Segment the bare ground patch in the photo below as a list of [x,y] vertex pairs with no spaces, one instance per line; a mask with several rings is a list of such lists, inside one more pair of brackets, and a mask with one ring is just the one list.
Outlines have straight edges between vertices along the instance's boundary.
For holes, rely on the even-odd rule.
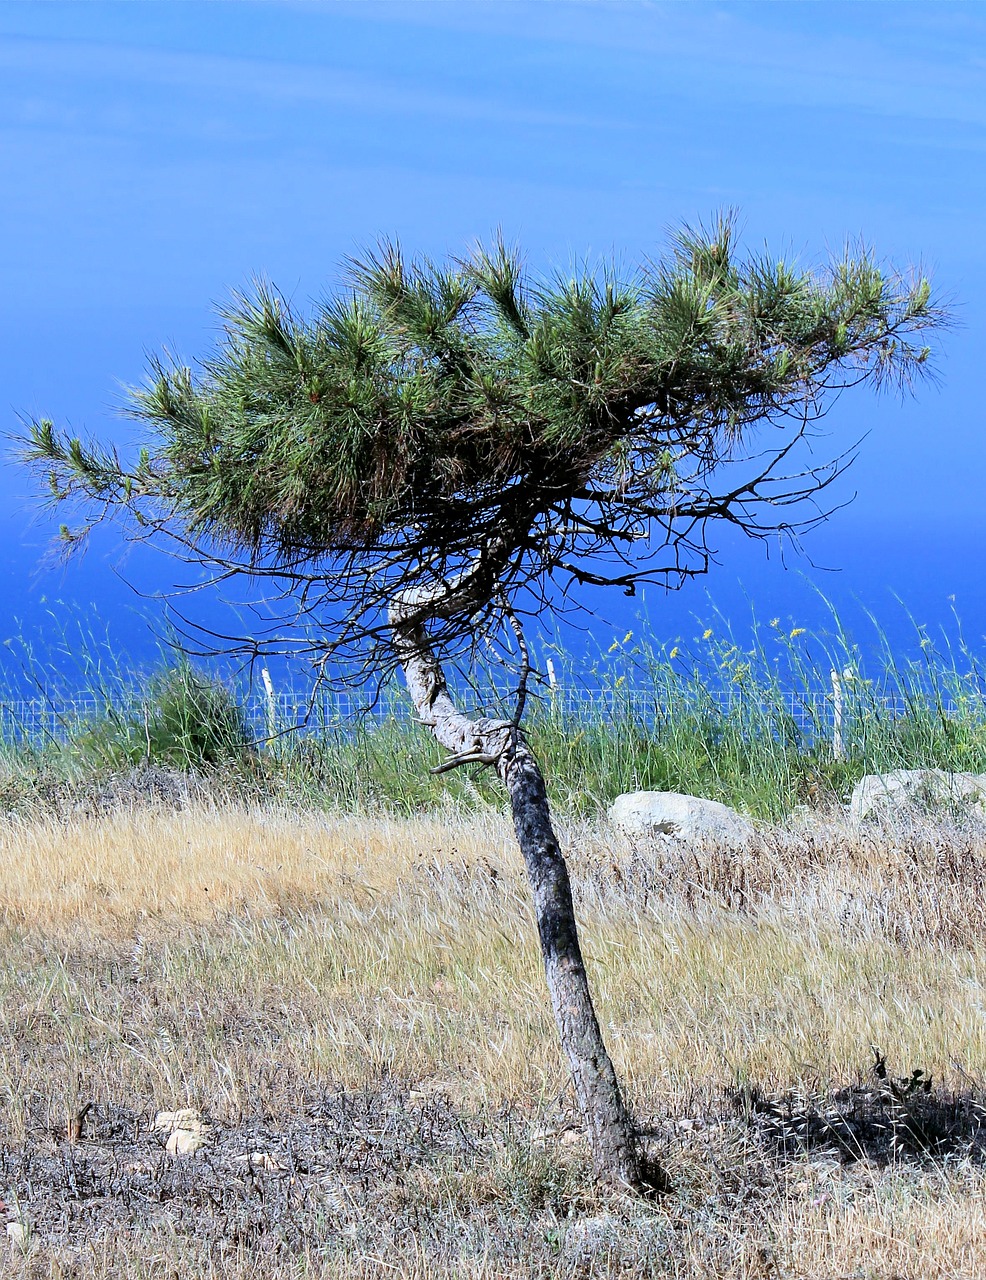
[[[982,1107],[975,1098],[922,1090],[909,1122],[920,1120],[922,1140],[893,1141],[901,1127],[880,1081],[814,1098],[774,1098],[750,1090],[732,1109],[715,1101],[684,1116],[664,1116],[650,1129],[650,1140],[669,1153],[680,1183],[673,1193],[652,1205],[592,1190],[586,1148],[562,1108],[547,1131],[516,1105],[483,1114],[465,1112],[443,1094],[384,1079],[357,1090],[313,1090],[300,1081],[271,1082],[281,1113],[244,1116],[236,1125],[215,1124],[209,1142],[191,1156],[170,1156],[152,1113],[103,1102],[89,1108],[81,1138],[69,1142],[49,1098],[31,1098],[26,1141],[0,1147],[0,1181],[6,1190],[8,1219],[24,1229],[10,1241],[10,1266],[37,1275],[144,1275],[182,1264],[207,1274],[366,1274],[495,1276],[827,1275],[809,1251],[810,1231],[894,1192],[900,1218],[911,1208],[983,1190]],[[799,1201],[809,1220],[791,1218]]]

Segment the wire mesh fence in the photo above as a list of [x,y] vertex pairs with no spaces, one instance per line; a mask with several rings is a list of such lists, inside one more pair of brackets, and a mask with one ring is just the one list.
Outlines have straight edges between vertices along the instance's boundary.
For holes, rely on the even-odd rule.
[[[841,690],[771,690],[769,695],[737,689],[675,691],[615,684],[604,687],[557,685],[539,694],[530,704],[529,715],[548,715],[575,722],[619,715],[649,727],[673,721],[675,717],[718,716],[739,718],[752,724],[785,724],[810,738],[838,736],[842,728],[867,717],[900,719],[915,711],[914,699],[899,695],[844,695]],[[388,720],[413,720],[413,710],[403,692],[393,689],[371,700],[357,691],[323,690],[317,693],[275,692],[252,690],[240,700],[244,723],[258,742],[291,733],[344,735],[358,733]],[[65,743],[92,724],[107,719],[138,726],[153,715],[153,704],[145,698],[90,693],[71,698],[0,699],[0,740],[6,744]],[[971,713],[986,721],[986,699],[975,709],[938,697],[934,711],[944,717]],[[509,703],[490,698],[484,705],[473,696],[473,709],[493,716],[508,713]]]

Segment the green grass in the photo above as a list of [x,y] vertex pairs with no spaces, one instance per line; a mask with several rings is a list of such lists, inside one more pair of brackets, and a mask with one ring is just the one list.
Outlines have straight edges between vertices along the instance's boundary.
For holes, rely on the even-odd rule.
[[[527,731],[544,767],[554,803],[569,813],[591,813],[622,792],[643,789],[682,791],[717,799],[761,818],[780,818],[802,804],[819,807],[845,801],[862,774],[917,766],[986,773],[986,706],[979,662],[958,636],[935,646],[918,627],[914,658],[896,657],[881,634],[877,654],[866,669],[857,648],[834,617],[834,630],[825,638],[771,624],[758,630],[752,645],[738,646],[727,631],[708,627],[690,648],[659,643],[646,633],[620,637],[592,664],[575,670],[558,651],[549,656],[562,677],[556,690],[544,689],[527,716]],[[329,786],[342,808],[384,807],[408,813],[446,804],[469,808],[502,803],[488,771],[462,771],[434,779],[426,770],[442,757],[426,730],[404,718],[394,717],[287,745],[278,763],[285,785],[309,790],[313,800]],[[840,672],[843,710],[841,759],[833,751],[832,671]],[[573,699],[568,692],[590,684],[598,692],[593,700]]]
[[[781,627],[777,619],[754,629],[753,641],[741,647],[719,621],[688,645],[660,643],[645,629],[618,637],[595,660],[578,667],[550,646],[539,657],[561,675],[554,689],[540,685],[525,724],[543,764],[554,804],[568,813],[592,813],[622,792],[643,789],[683,791],[719,800],[761,818],[780,818],[799,805],[822,807],[844,801],[862,774],[917,766],[986,773],[986,704],[980,660],[963,641],[959,628],[936,644],[917,626],[913,656],[900,658],[876,626],[877,650],[866,664],[834,612],[827,636]],[[449,806],[469,812],[503,803],[490,770],[461,770],[437,777],[428,772],[443,756],[426,730],[404,712],[325,723],[319,728],[252,747],[242,707],[246,692],[180,659],[140,677],[109,657],[108,646],[65,641],[45,662],[23,645],[19,651],[20,666],[56,705],[72,681],[86,680],[102,709],[42,742],[9,734],[6,744],[8,805],[40,782],[55,790],[146,763],[200,772],[230,787],[322,808],[411,813]],[[843,703],[842,753],[833,750],[832,673],[839,671]],[[73,678],[57,663],[71,652],[77,669]],[[494,681],[489,680],[487,710],[495,711]],[[572,697],[590,687],[592,697]]]

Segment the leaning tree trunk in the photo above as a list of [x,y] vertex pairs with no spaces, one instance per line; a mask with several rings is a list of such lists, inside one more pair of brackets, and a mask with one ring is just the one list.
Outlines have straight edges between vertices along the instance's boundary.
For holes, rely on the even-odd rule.
[[546,978],[562,1046],[570,1067],[581,1112],[589,1130],[596,1173],[606,1183],[640,1191],[664,1181],[659,1170],[646,1171],[641,1149],[595,1014],[578,936],[568,869],[552,825],[543,774],[522,733],[512,723],[468,717],[454,705],[423,624],[396,605],[390,610],[393,630],[408,689],[420,719],[431,728],[437,740],[454,754],[451,764],[473,760],[494,764],[509,793],[515,830],[530,881]]

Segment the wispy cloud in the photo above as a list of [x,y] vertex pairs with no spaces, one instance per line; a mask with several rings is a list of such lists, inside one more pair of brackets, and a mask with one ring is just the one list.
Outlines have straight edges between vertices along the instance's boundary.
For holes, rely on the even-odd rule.
[[[241,116],[244,102],[261,109],[265,103],[286,109],[317,106],[368,116],[416,116],[503,125],[581,127],[591,122],[588,116],[488,96],[480,92],[466,94],[431,84],[353,71],[334,64],[331,58],[315,63],[192,52],[178,52],[111,43],[10,37],[0,38],[0,97],[7,126],[17,121],[34,124],[45,118],[51,123],[78,124],[83,111],[112,127],[125,128],[129,117],[114,110],[114,103],[121,94],[132,102],[134,88],[144,95],[151,89],[179,91],[183,97],[168,99],[172,110],[180,111],[182,103],[206,98],[225,104],[229,116]],[[18,87],[28,80],[40,80],[50,92],[23,96]],[[71,110],[59,110],[59,100],[71,100]]]
[[[598,0],[594,3],[482,0],[457,5],[438,0],[379,0],[372,4],[348,2],[318,6],[324,13],[345,14],[382,28],[400,24],[509,40],[514,47],[524,43],[556,52],[562,47],[589,49],[600,64],[618,53],[622,75],[632,66],[641,79],[640,89],[662,85],[692,100],[789,103],[807,106],[861,108],[881,115],[986,123],[986,6],[916,0],[906,4],[828,5],[699,2],[659,3],[652,0]],[[827,11],[829,21],[811,21],[821,11]]]

